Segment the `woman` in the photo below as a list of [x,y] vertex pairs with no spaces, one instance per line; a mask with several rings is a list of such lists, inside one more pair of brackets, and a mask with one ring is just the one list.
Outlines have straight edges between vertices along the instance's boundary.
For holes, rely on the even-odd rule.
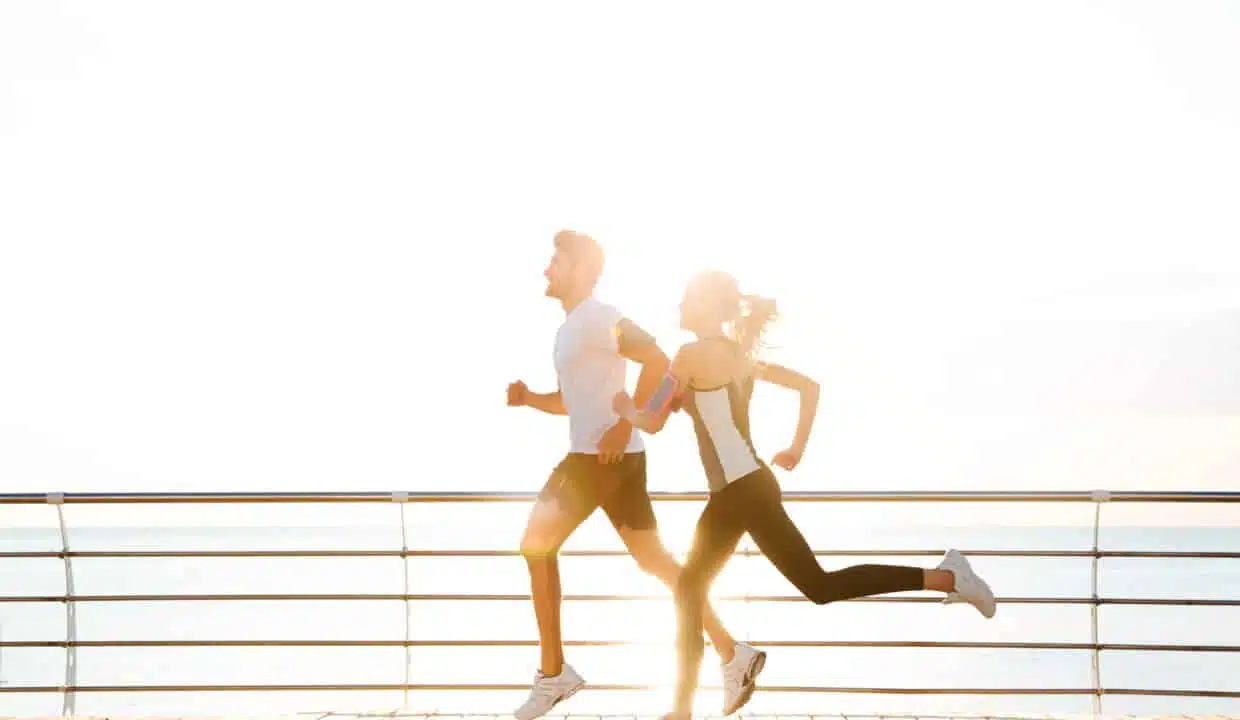
[[[770,468],[757,455],[750,440],[748,408],[755,381],[762,380],[800,392],[800,414],[793,446],[775,455],[771,462],[787,471],[797,467],[806,446],[818,403],[818,384],[800,373],[755,359],[763,330],[776,313],[773,300],[741,295],[735,279],[723,272],[705,272],[690,282],[680,307],[682,327],[698,338],[679,349],[662,387],[645,409],[638,410],[624,391],[614,398],[614,410],[647,433],[659,433],[673,408],[683,408],[693,420],[699,450],[710,488],[710,498],[699,519],[692,546],[677,587],[679,674],[673,711],[667,719],[689,719],[703,652],[702,617],[710,586],[747,531],[759,549],[806,598],[817,604],[902,591],[932,590],[947,594],[946,602],[970,602],[988,619],[995,614],[995,599],[990,589],[958,551],[949,550],[937,568],[864,564],[828,573],[820,566],[809,545],[783,508],[779,484]],[[744,699],[734,710],[748,701],[761,666],[759,662],[746,682]]]

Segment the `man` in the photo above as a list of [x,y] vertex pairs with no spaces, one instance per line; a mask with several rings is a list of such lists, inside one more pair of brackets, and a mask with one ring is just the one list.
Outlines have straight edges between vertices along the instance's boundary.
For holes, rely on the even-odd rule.
[[[593,298],[604,264],[602,248],[588,235],[566,230],[555,234],[553,256],[545,271],[547,296],[559,300],[567,315],[556,336],[554,354],[559,389],[547,394],[532,393],[520,380],[508,386],[509,406],[529,406],[549,414],[569,416],[570,451],[550,475],[531,512],[520,548],[527,563],[542,656],[528,700],[514,713],[517,720],[535,720],[584,687],[584,679],[564,659],[560,627],[561,586],[557,558],[559,548],[596,508],[602,508],[640,568],[674,589],[681,570],[658,536],[655,517],[647,489],[646,460],[641,434],[614,413],[611,399],[624,388],[626,358],[642,365],[634,399],[644,404],[667,373],[670,361],[651,336],[613,308]],[[766,654],[731,638],[711,608],[706,609],[704,627],[721,658],[725,715],[740,709],[752,695],[756,676],[763,666]]]

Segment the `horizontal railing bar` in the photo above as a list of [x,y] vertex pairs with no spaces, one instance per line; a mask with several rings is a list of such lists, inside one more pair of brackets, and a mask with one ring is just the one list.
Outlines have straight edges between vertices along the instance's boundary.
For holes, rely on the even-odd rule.
[[[467,647],[538,647],[538,640],[227,640],[111,640],[77,641],[33,640],[29,641],[1,641],[0,648],[174,648],[301,647],[424,647],[436,648]],[[1090,651],[1116,651],[1240,653],[1240,645],[1182,645],[1114,643],[1024,642],[896,641],[833,641],[779,640],[761,641],[747,640],[746,644],[763,647],[795,648],[996,649]],[[662,643],[613,640],[565,640],[563,645],[577,647],[631,647],[656,645]]]
[[1127,688],[1118,688],[1114,689],[1104,689],[1102,694],[1107,695],[1181,697],[1226,698],[1236,699],[1240,697],[1240,691],[1196,690],[1192,691]]
[[[520,550],[382,550],[193,550],[141,551],[32,551],[0,552],[0,559],[136,559],[159,558],[309,558],[332,557],[407,557],[416,558],[437,557],[472,558],[495,557],[520,557]],[[965,556],[978,557],[1062,558],[1082,558],[1209,559],[1240,559],[1240,552],[1136,551],[1040,550],[960,550]],[[927,549],[897,550],[815,550],[814,555],[821,557],[938,557],[945,551]],[[560,557],[630,557],[627,550],[570,550],[559,552]],[[762,552],[754,550],[738,550],[733,555],[737,557],[762,557]]]
[[[1142,559],[1240,559],[1240,552],[1212,551],[1197,552],[1185,551],[1100,551],[1096,554],[1099,558]],[[1095,553],[1086,551],[1086,555],[1091,555]]]
[[[1024,720],[1030,720],[1028,715],[981,714],[885,713],[812,713],[792,711],[775,712],[746,713],[743,717],[755,720],[788,720],[795,718],[810,720]],[[382,718],[386,720],[397,718],[428,720],[460,720],[484,718],[491,720],[511,720],[511,713],[495,712],[479,712],[443,711],[437,710],[404,711],[363,711],[353,710],[327,711],[303,711],[294,714],[318,720],[337,718],[344,720],[360,720],[364,718]],[[638,720],[649,715],[602,712],[584,715],[592,720]],[[543,716],[560,720],[570,720],[575,716],[571,713]]]
[[[788,720],[792,718],[843,720],[1030,720],[1029,715],[981,714],[956,713],[952,714],[894,712],[823,713],[792,710],[746,713],[743,717],[759,720]],[[464,720],[468,718],[511,719],[511,713],[495,712],[470,712],[430,710],[406,713],[399,711],[366,711],[342,710],[338,711],[303,711],[295,714],[303,716],[314,716],[314,720],[326,720],[330,718],[342,718],[352,720],[364,718],[383,718],[389,720],[396,718],[408,718]],[[636,720],[647,716],[631,713],[592,713],[585,716],[595,720]],[[543,716],[560,720],[570,720],[574,715],[570,713]]]
[[[53,693],[70,692],[79,693],[190,692],[274,692],[353,691],[528,691],[529,684],[374,684],[258,685],[186,685],[134,685],[0,686],[0,693]],[[762,686],[763,693],[922,695],[962,696],[967,695],[1037,696],[1130,695],[1187,697],[1240,698],[1240,691],[1137,689],[1047,688],[889,688],[798,686]],[[585,691],[657,691],[660,686],[627,684],[601,684],[588,686]],[[721,690],[719,686],[702,686],[702,690]]]
[[[267,685],[79,685],[66,687],[58,686],[0,686],[0,693],[58,693],[66,691],[78,693],[136,692],[299,692],[323,690],[336,691],[529,691],[529,684],[369,684]],[[962,695],[1094,695],[1093,689],[1022,688],[1018,689],[980,688],[836,688],[809,686],[762,686],[765,693],[846,693],[869,694]],[[659,689],[658,686],[634,684],[591,684],[582,690],[605,691],[649,691]],[[719,690],[721,687],[701,686],[705,690]]]
[[[162,595],[158,594],[96,595],[0,596],[0,603],[174,602],[187,601],[404,601],[413,602],[436,601],[531,601],[529,594],[420,594],[378,593],[368,594],[326,593],[322,594],[190,594]],[[1082,598],[1013,597],[997,599],[999,603],[1010,604],[1192,606],[1240,607],[1240,599],[1118,598]],[[564,595],[563,601],[668,601],[672,597],[663,595]],[[776,596],[739,595],[718,597],[718,601],[756,603],[810,602],[802,596]],[[903,597],[883,596],[850,599],[839,602],[862,603],[940,603],[939,598],[925,596]]]
[[[755,720],[790,720],[794,718],[805,720],[1030,720],[1030,715],[980,714],[957,713],[950,714],[885,712],[833,713],[794,711],[746,713],[743,717]],[[418,718],[422,720],[460,720],[486,718],[490,720],[511,720],[511,713],[493,712],[457,712],[434,710],[409,712],[395,711],[365,711],[343,710],[339,711],[304,711],[295,714],[303,716],[313,716],[312,720],[327,720],[334,717],[343,720],[361,720],[365,718],[382,718],[388,720],[395,718]],[[638,720],[649,715],[602,712],[584,715],[592,720]],[[560,720],[570,720],[575,716],[571,713],[543,716]]]
[[[1240,492],[1228,491],[1105,491],[1101,493],[1090,491],[801,491],[784,493],[785,500],[799,502],[1073,502],[1240,503]],[[66,493],[56,496],[56,501],[68,504],[200,503],[359,503],[394,502],[396,492],[390,491],[366,492],[265,492],[103,493]],[[399,501],[418,503],[519,502],[532,502],[538,495],[534,492],[400,492]],[[43,504],[49,502],[48,493],[0,493],[0,504]],[[657,501],[703,501],[708,498],[706,492],[653,492],[651,498]]]

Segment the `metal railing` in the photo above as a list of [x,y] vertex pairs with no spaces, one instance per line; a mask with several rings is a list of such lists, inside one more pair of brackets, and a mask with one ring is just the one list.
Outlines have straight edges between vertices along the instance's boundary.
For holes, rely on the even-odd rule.
[[[404,691],[446,691],[523,690],[528,686],[496,683],[436,684],[410,682],[411,650],[418,647],[534,647],[535,640],[418,640],[411,637],[410,603],[425,601],[528,601],[528,594],[410,593],[408,562],[402,562],[404,576],[402,593],[129,594],[76,594],[72,561],[79,558],[209,558],[518,557],[516,550],[410,550],[404,508],[407,503],[531,503],[536,496],[529,493],[484,493],[348,492],[344,493],[160,493],[0,494],[0,505],[51,504],[57,513],[61,550],[0,552],[0,559],[60,558],[64,562],[65,593],[57,595],[0,595],[0,603],[64,603],[66,640],[0,640],[0,648],[62,648],[66,650],[63,685],[3,685],[0,693],[62,693],[64,715],[73,715],[77,693],[358,690],[363,691]],[[1240,653],[1240,645],[1116,643],[1100,642],[1098,610],[1103,606],[1207,606],[1240,607],[1240,599],[1105,597],[1099,596],[1099,560],[1107,558],[1175,559],[1200,558],[1240,560],[1240,552],[1142,551],[1101,550],[1099,543],[1102,509],[1105,503],[1173,503],[1240,504],[1240,492],[787,492],[783,497],[790,503],[1086,503],[1094,505],[1092,547],[1088,550],[963,550],[967,555],[986,557],[1090,559],[1091,593],[1089,597],[999,597],[1002,604],[1049,605],[1089,605],[1090,609],[1090,642],[1011,642],[748,640],[755,646],[810,648],[927,648],[1086,651],[1092,653],[1092,686],[1075,688],[977,688],[911,687],[893,688],[762,685],[763,693],[826,693],[920,695],[1092,696],[1095,715],[1100,713],[1103,696],[1199,697],[1240,699],[1240,691],[1107,687],[1102,680],[1100,657],[1102,652]],[[71,549],[64,514],[65,504],[162,504],[166,503],[396,503],[400,506],[401,548],[364,550],[154,550],[76,551]],[[384,600],[405,602],[404,639],[312,640],[77,640],[76,606],[81,603],[209,601],[282,601]],[[182,648],[188,647],[402,647],[406,651],[403,684],[245,684],[82,685],[77,682],[77,648]],[[904,557],[937,556],[942,550],[902,549],[894,550],[815,550],[817,556]],[[664,596],[645,595],[565,594],[564,601],[667,600]],[[803,602],[800,596],[746,595],[723,597],[719,600],[764,603]],[[938,603],[931,597],[886,596],[848,601],[879,603]],[[704,493],[651,493],[657,502],[704,502]],[[618,640],[565,641],[566,647],[604,647],[637,644]],[[622,551],[580,550],[562,552],[562,556],[609,557],[628,555]],[[650,685],[591,684],[589,690],[650,690]],[[740,550],[737,556],[757,556],[757,552]]]

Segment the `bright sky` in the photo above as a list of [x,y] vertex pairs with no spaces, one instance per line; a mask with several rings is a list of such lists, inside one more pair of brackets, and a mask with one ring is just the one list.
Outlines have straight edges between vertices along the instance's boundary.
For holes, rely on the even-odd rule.
[[[536,390],[554,389],[550,346],[563,312],[541,294],[552,233],[566,226],[594,234],[610,253],[601,295],[656,333],[669,353],[687,338],[676,331],[676,304],[685,278],[702,267],[731,269],[748,289],[777,297],[784,312],[774,356],[822,379],[825,403],[802,470],[787,479],[788,488],[1228,488],[1240,473],[1240,212],[1240,4],[1216,2],[857,3],[707,4],[226,2],[10,2],[0,5],[0,483],[4,490],[537,489],[567,441],[565,422],[503,407],[505,384],[522,377]],[[700,489],[703,482],[687,422],[651,441],[653,489]],[[791,440],[794,400],[771,390],[758,398],[756,440],[768,457]]]

